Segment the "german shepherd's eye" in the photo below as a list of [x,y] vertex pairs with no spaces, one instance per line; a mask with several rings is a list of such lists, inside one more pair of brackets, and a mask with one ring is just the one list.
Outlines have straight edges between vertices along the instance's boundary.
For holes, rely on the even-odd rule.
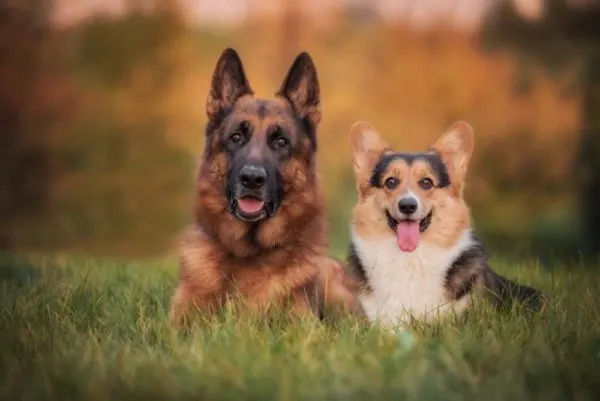
[[238,128],[229,136],[229,141],[234,144],[238,145],[242,143],[246,138],[250,128],[250,123],[247,121],[242,121]]
[[281,148],[286,147],[288,144],[288,139],[282,136],[277,138],[273,141],[274,145]]
[[288,147],[289,143],[289,139],[284,136],[283,131],[280,127],[275,127],[272,134],[271,135],[271,147],[275,149],[280,148],[284,148]]
[[385,180],[384,185],[388,190],[392,190],[396,188],[400,183],[399,179],[398,179],[395,177],[389,177],[389,178]]
[[432,188],[434,184],[433,185],[433,181],[429,178],[422,178],[418,183],[420,187],[424,190],[428,190]]
[[241,143],[243,140],[243,135],[238,132],[233,132],[229,138],[229,139],[232,143],[237,144]]

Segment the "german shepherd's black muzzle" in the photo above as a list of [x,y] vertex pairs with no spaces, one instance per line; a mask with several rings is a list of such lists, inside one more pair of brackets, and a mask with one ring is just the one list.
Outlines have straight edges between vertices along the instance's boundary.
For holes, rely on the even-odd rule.
[[228,199],[229,211],[241,220],[249,222],[256,222],[275,215],[280,205],[283,195],[283,187],[279,173],[276,168],[268,163],[263,163],[245,160],[244,162],[234,163],[228,172],[226,195]]

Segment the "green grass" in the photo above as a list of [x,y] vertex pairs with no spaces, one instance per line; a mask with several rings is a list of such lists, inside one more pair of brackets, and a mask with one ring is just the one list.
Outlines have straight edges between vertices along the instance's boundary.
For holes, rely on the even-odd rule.
[[495,261],[498,271],[544,289],[552,298],[550,306],[536,318],[529,318],[517,311],[498,315],[482,304],[460,321],[425,327],[414,327],[407,333],[395,335],[364,326],[352,319],[327,324],[309,321],[291,322],[282,316],[261,320],[228,310],[215,317],[197,320],[192,330],[177,334],[167,323],[167,304],[177,277],[175,262],[168,259],[134,263],[86,260],[77,258],[5,257],[0,261],[0,339],[0,398],[6,400],[226,400],[328,400],[332,399],[355,400],[380,399],[401,400],[593,400],[600,390],[600,275],[591,270],[560,267],[548,271],[531,262],[518,266]]

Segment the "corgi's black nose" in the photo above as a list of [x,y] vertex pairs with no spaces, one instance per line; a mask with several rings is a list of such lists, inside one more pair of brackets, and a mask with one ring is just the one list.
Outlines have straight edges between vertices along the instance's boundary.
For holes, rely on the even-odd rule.
[[401,199],[398,204],[400,212],[406,215],[410,215],[412,214],[417,210],[418,206],[417,200],[413,197],[407,197],[402,199]]

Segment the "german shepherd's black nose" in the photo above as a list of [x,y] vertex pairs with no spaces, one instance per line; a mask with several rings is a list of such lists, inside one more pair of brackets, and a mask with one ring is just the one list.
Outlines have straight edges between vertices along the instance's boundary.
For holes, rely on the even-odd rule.
[[266,170],[263,167],[254,165],[246,165],[240,170],[239,177],[240,181],[243,186],[247,189],[254,190],[259,189],[265,184],[267,176]]

